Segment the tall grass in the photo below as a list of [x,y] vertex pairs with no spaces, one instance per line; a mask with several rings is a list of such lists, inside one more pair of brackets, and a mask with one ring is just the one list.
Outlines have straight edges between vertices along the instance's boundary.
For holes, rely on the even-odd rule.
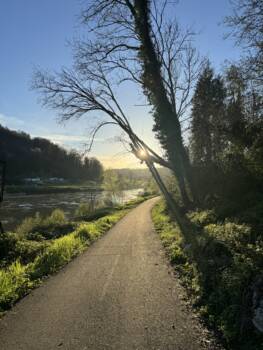
[[36,258],[31,267],[31,275],[33,278],[45,276],[50,274],[56,271],[67,263],[75,256],[83,250],[84,246],[83,242],[78,236],[77,238],[74,232],[68,235],[57,239],[40,255]]
[[27,273],[27,266],[23,266],[18,260],[12,264],[5,270],[0,270],[0,311],[5,309],[9,307],[24,294],[26,290],[27,290],[32,286],[32,282],[31,282]]

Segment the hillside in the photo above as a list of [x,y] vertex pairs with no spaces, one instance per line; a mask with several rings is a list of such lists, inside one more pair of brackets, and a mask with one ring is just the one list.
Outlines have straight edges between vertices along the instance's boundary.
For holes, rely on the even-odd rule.
[[54,177],[72,181],[77,180],[91,180],[95,181],[100,179],[102,175],[102,164],[95,158],[90,158],[86,157],[82,159],[79,153],[74,150],[68,151],[46,139],[42,138],[32,138],[24,132],[11,130],[0,125],[0,160],[4,160],[7,165],[7,179],[8,183],[18,182],[26,178],[37,177],[46,178],[50,178]]

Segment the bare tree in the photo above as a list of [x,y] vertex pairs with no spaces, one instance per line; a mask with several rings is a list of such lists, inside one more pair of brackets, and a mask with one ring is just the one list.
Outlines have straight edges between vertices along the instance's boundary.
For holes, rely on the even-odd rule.
[[198,54],[192,46],[194,33],[190,30],[182,31],[176,21],[169,20],[165,13],[168,5],[168,1],[131,1],[102,0],[98,1],[92,1],[83,14],[82,18],[92,34],[92,41],[80,41],[75,45],[76,51],[75,55],[78,67],[82,70],[97,61],[102,62],[109,70],[113,70],[120,75],[119,83],[128,80],[140,85],[147,96],[150,104],[153,108],[154,130],[166,154],[179,185],[184,203],[188,205],[189,201],[185,181],[186,179],[194,193],[189,161],[184,147],[180,123],[188,120],[184,116],[189,106],[191,99],[191,90],[201,66]]
[[100,128],[111,124],[119,126],[129,139],[130,150],[137,158],[146,163],[171,208],[179,220],[179,208],[176,204],[167,190],[154,165],[156,163],[171,169],[171,166],[168,161],[164,159],[153,150],[134,132],[128,119],[109,82],[111,76],[109,72],[104,70],[101,64],[97,62],[95,68],[94,64],[91,69],[86,68],[84,77],[68,70],[64,70],[58,74],[49,74],[46,72],[37,71],[35,74],[33,87],[41,92],[43,99],[43,104],[61,111],[60,112],[61,120],[66,121],[72,118],[79,118],[88,113],[94,111],[102,113],[107,119],[99,123],[93,131],[89,147],[91,147],[96,134]]
[[233,8],[233,14],[226,17],[225,22],[231,29],[230,35],[236,39],[236,43],[242,47],[243,47],[245,54],[245,64],[242,65],[244,71],[249,79],[253,79],[256,84],[262,88],[263,76],[263,0],[231,0]]
[[[73,117],[80,117],[89,112],[96,111],[107,115],[111,119],[100,123],[94,129],[92,140],[99,129],[109,124],[119,125],[126,134],[131,142],[133,153],[142,160],[142,154],[147,153],[148,161],[170,168],[174,173],[178,182],[184,204],[188,205],[190,201],[187,193],[185,180],[191,187],[192,183],[190,176],[190,166],[183,142],[180,123],[185,121],[184,115],[189,105],[191,96],[191,89],[199,70],[199,56],[191,44],[193,33],[189,31],[184,32],[180,30],[178,24],[164,20],[164,15],[167,5],[167,1],[159,2],[153,0],[151,8],[148,1],[106,0],[90,1],[86,11],[82,12],[82,21],[88,25],[90,39],[74,41],[74,52],[75,64],[73,70],[64,70],[59,74],[51,76],[44,72],[37,72],[35,76],[35,87],[42,91],[45,103],[61,111],[62,120],[67,120]],[[114,85],[120,85],[126,81],[130,81],[140,86],[154,109],[153,115],[155,123],[154,130],[165,152],[165,157],[160,156],[135,134],[113,91]],[[139,23],[147,23],[147,39],[144,34],[145,28]],[[149,46],[147,53],[144,49]]]

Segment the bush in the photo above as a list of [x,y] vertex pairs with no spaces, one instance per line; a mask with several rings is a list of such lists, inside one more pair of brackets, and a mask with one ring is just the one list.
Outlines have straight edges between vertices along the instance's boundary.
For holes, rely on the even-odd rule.
[[247,247],[252,241],[251,228],[244,224],[238,224],[231,222],[226,222],[223,224],[210,224],[204,227],[205,232],[210,236],[222,241],[226,243],[233,252],[241,252],[245,253]]
[[69,223],[60,224],[54,225],[55,224],[47,225],[43,225],[36,227],[34,231],[27,235],[27,239],[36,241],[51,240],[64,236],[70,233],[75,229],[77,223],[73,223],[69,222]]
[[15,259],[15,253],[16,245],[19,240],[19,238],[17,234],[16,233],[6,232],[0,234],[0,257],[1,265],[4,265],[5,263]]
[[65,214],[63,210],[59,209],[54,209],[56,210],[53,210],[50,216],[49,216],[43,220],[43,224],[48,226],[49,225],[60,225],[64,223],[65,223]]
[[216,216],[213,210],[204,210],[202,211],[197,211],[191,212],[188,214],[188,218],[195,224],[201,227],[204,225],[207,225],[215,221],[216,220]]
[[105,197],[103,199],[103,206],[110,207],[108,208],[112,208],[116,205],[115,204],[113,200],[112,195],[111,196],[108,192]]
[[24,238],[27,234],[31,232],[38,226],[42,223],[42,219],[39,214],[40,213],[36,213],[34,217],[25,218],[20,225],[16,227],[15,232],[18,234],[20,238]]
[[42,242],[25,240],[21,240],[17,242],[17,243],[14,251],[16,259],[20,259],[21,263],[26,264],[33,261],[36,257],[42,253],[48,245],[46,242]]
[[90,215],[92,213],[91,206],[86,203],[80,203],[79,207],[76,209],[75,214],[76,217],[82,217]]
[[[69,232],[72,231],[72,224],[69,228],[65,216],[64,211],[59,209],[55,209],[50,216],[43,218],[37,212],[34,217],[30,217],[23,220],[22,224],[18,226],[15,230],[19,237],[21,239],[25,238],[31,240],[37,240],[50,239],[55,237],[60,236]],[[70,230],[65,230],[61,229],[64,224]]]
[[113,208],[101,208],[99,209],[98,209],[94,212],[93,213],[86,216],[82,216],[81,219],[81,220],[85,221],[89,221],[98,220],[100,218],[111,214],[114,210]]

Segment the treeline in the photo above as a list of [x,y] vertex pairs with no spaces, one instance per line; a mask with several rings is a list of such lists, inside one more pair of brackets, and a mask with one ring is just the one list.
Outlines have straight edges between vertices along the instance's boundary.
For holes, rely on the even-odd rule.
[[149,173],[148,169],[108,169],[104,171],[103,179],[103,183],[104,189],[113,193],[119,193],[125,190],[143,188],[141,189],[146,189],[147,185],[151,178],[151,174]]
[[32,138],[27,134],[21,131],[13,131],[0,125],[0,159],[6,161],[7,165],[7,182],[10,183],[18,182],[25,178],[36,177],[47,178],[56,177],[71,181],[88,180],[96,181],[101,180],[103,171],[102,164],[95,158],[81,157],[79,153],[73,150],[68,151],[44,138]]
[[[132,189],[136,189],[140,188],[144,190],[147,194],[159,193],[159,190],[148,168],[140,169],[134,169],[124,168],[122,169],[109,169],[104,171],[103,180],[104,178],[104,188],[113,192]],[[168,168],[157,168],[164,181],[168,182],[170,181],[171,173]]]
[[192,106],[191,135],[189,149],[199,200],[205,206],[213,206],[217,202],[223,201],[228,208],[232,205],[234,211],[245,207],[253,201],[257,202],[259,193],[262,193],[263,185],[263,122],[262,118],[263,98],[262,93],[256,84],[247,78],[242,71],[241,67],[234,65],[227,67],[222,75],[216,75],[211,65],[207,63],[198,81],[194,94]]

